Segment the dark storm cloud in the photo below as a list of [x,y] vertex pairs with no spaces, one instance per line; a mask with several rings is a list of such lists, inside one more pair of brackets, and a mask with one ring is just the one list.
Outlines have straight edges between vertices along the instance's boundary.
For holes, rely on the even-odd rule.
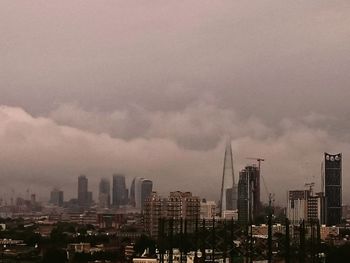
[[[231,136],[234,148],[237,170],[247,162],[244,158],[251,155],[263,155],[266,159],[266,175],[271,185],[284,185],[289,182],[301,187],[306,180],[318,180],[320,159],[323,151],[348,151],[350,79],[350,4],[348,0],[328,1],[208,1],[160,1],[28,1],[6,0],[0,2],[0,104],[7,105],[1,109],[2,127],[1,139],[6,151],[1,153],[2,169],[9,186],[20,180],[24,187],[28,182],[41,189],[67,181],[67,189],[82,171],[91,175],[95,184],[99,177],[121,170],[131,176],[149,176],[166,190],[185,187],[199,181],[201,194],[217,198],[225,136]],[[283,197],[287,186],[275,190]],[[184,179],[183,185],[178,185],[178,176]]]

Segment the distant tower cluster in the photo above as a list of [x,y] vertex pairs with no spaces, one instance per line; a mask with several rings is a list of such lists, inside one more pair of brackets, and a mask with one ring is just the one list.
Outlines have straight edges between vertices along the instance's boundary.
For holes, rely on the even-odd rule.
[[231,142],[227,142],[224,158],[223,172],[222,181],[220,201],[220,216],[223,216],[226,210],[236,210],[237,208],[237,187],[235,183],[233,163],[233,159],[232,152]]

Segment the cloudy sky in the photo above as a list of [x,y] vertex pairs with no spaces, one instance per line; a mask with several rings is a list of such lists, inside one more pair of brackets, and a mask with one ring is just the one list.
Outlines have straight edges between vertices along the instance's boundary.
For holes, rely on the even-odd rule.
[[[344,203],[350,202],[350,180],[348,174],[350,167],[350,102],[350,2],[346,0],[286,0],[247,1],[241,0],[219,1],[206,0],[168,1],[161,0],[115,1],[63,0],[59,1],[1,0],[0,5],[0,192],[3,199],[15,193],[24,196],[27,188],[44,200],[53,186],[65,189],[66,198],[75,197],[77,176],[82,173],[88,176],[91,189],[96,192],[97,184],[101,177],[111,177],[112,173],[124,173],[129,181],[136,175],[154,180],[155,189],[162,193],[174,190],[189,190],[203,197],[216,200],[219,196],[226,136],[231,136],[236,173],[250,161],[245,157],[264,157],[263,173],[269,191],[275,193],[277,202],[284,204],[287,190],[303,188],[305,182],[315,181],[319,190],[322,155],[324,151],[344,153],[343,189]],[[267,194],[262,186],[264,200]]]

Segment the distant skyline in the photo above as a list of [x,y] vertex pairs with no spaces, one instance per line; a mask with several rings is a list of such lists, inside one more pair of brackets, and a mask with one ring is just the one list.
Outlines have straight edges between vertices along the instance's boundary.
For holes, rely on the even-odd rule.
[[[350,203],[350,132],[349,114],[350,110],[350,4],[348,0],[269,1],[213,1],[209,0],[169,1],[154,0],[128,1],[39,1],[2,0],[0,4],[0,150],[0,197],[9,196],[13,190],[24,195],[27,187],[39,197],[49,199],[50,192],[55,186],[65,191],[65,199],[76,197],[77,179],[80,174],[86,174],[96,201],[98,196],[98,183],[102,177],[111,179],[114,173],[124,173],[128,189],[133,177],[144,177],[154,181],[153,189],[161,193],[177,190],[192,191],[194,195],[219,200],[226,137],[231,136],[235,174],[252,162],[245,157],[263,157],[262,172],[270,191],[275,193],[277,203],[285,204],[287,190],[304,189],[304,183],[314,181],[316,191],[320,189],[321,163],[324,152],[343,153],[343,203]],[[262,200],[266,200],[266,194],[262,186]]]

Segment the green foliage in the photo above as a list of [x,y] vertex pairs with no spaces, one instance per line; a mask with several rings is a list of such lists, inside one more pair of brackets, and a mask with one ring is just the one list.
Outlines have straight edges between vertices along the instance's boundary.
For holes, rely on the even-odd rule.
[[145,249],[149,249],[151,255],[155,254],[156,244],[156,242],[151,238],[145,235],[141,235],[141,236],[136,242],[134,248],[136,254],[138,255],[142,254],[145,250]]

